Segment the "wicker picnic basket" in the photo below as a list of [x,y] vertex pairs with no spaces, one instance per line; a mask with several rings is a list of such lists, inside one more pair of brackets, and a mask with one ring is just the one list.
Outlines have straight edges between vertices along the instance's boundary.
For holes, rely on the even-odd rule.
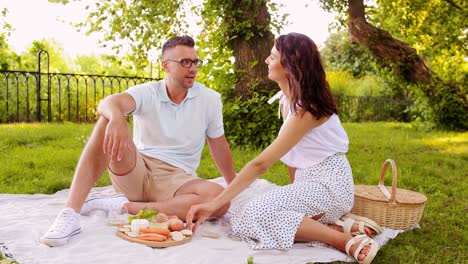
[[[404,189],[397,188],[397,168],[395,162],[388,158],[384,163],[382,168],[378,185],[356,185],[355,188],[353,214],[364,216],[374,220],[381,226],[393,229],[407,229],[413,227],[418,224],[423,214],[423,210],[427,201],[427,197],[417,192]],[[389,164],[391,164],[393,178],[391,187],[384,187],[384,177]]]

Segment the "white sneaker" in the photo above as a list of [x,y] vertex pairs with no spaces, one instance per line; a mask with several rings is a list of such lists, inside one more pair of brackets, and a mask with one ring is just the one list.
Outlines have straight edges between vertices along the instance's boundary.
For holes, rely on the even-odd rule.
[[92,210],[102,210],[106,212],[113,211],[121,212],[123,210],[125,203],[128,203],[129,201],[122,192],[111,196],[101,196],[91,197],[86,200],[81,209],[80,214],[85,215],[89,214]]
[[68,242],[69,238],[81,232],[79,215],[72,208],[66,207],[68,208],[63,208],[57,216],[54,222],[50,227],[46,233],[40,238],[40,242],[52,247],[63,246]]

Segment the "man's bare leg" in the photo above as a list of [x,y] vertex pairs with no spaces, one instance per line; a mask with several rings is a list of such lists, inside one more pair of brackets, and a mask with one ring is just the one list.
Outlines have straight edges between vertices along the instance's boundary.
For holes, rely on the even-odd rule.
[[[66,207],[72,207],[78,214],[91,189],[102,174],[109,165],[111,157],[103,152],[103,144],[106,128],[108,123],[108,119],[104,117],[100,117],[97,122],[91,135],[81,155],[75,171],[69,194],[66,203]],[[127,173],[135,166],[135,147],[133,150],[128,152],[118,164],[114,162],[112,164],[117,171],[114,172],[119,173],[124,167]]]
[[[141,209],[146,208],[160,211],[168,215],[176,215],[181,219],[185,221],[185,217],[192,204],[204,203],[213,199],[225,189],[223,187],[215,183],[200,179],[188,182],[181,186],[177,191],[174,197],[170,199],[158,202],[150,202],[146,203],[136,202],[131,202],[126,205],[126,207],[129,213],[134,214],[138,213]],[[213,216],[219,217],[225,214],[229,207],[229,203],[218,210]]]
[[[108,122],[107,118],[101,117],[97,122],[95,127],[80,157],[73,179],[65,207],[60,211],[52,224],[44,235],[40,237],[40,242],[52,247],[61,246],[65,245],[72,236],[79,234],[81,230],[79,214],[82,206],[90,190],[109,164],[110,159],[109,155],[104,154],[103,145],[104,138]],[[132,150],[125,153],[124,158],[118,163],[122,169],[125,166],[133,168],[135,162],[135,149],[133,144]]]

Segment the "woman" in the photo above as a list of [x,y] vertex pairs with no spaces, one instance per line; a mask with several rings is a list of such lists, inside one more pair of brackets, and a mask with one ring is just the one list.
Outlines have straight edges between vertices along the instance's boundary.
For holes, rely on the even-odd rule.
[[[269,70],[268,77],[280,86],[280,106],[284,121],[278,136],[271,145],[242,169],[234,180],[217,198],[210,202],[192,206],[187,215],[188,227],[194,230],[209,216],[219,208],[226,204],[247,187],[277,161],[281,160],[288,165],[291,183],[261,195],[232,213],[231,221],[233,234],[252,244],[254,249],[276,249],[285,250],[292,247],[294,241],[319,241],[330,245],[355,257],[359,263],[370,263],[375,256],[380,246],[365,234],[374,235],[382,231],[374,222],[365,221],[360,223],[368,225],[364,228],[355,222],[350,215],[340,218],[350,211],[353,205],[353,182],[351,169],[345,155],[348,149],[348,139],[337,115],[336,105],[328,85],[317,47],[311,39],[304,35],[296,33],[291,33],[277,38],[269,56],[266,61]],[[197,219],[196,223],[192,225],[192,219]]]

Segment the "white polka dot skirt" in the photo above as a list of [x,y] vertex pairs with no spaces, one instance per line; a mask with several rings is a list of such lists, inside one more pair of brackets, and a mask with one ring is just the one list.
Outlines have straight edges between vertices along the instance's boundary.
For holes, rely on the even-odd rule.
[[354,188],[351,169],[344,153],[338,153],[329,157],[322,162],[312,167],[296,170],[294,183],[280,187],[265,193],[261,194],[241,207],[236,208],[231,215],[232,235],[241,239],[246,242],[251,244],[253,249],[273,249],[286,250],[292,247],[297,230],[304,216],[312,217],[324,213],[318,221],[324,224],[334,223],[343,215],[352,209]]

